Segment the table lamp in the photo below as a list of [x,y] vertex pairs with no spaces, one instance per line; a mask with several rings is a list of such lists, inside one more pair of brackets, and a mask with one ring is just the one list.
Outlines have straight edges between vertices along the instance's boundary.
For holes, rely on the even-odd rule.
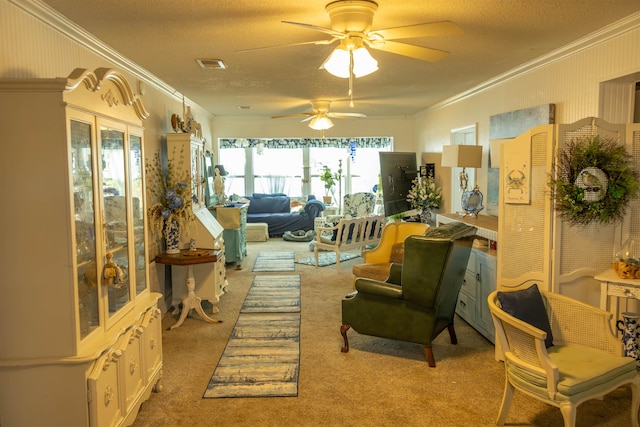
[[476,216],[483,208],[482,204],[483,196],[476,185],[472,191],[468,191],[468,175],[466,171],[466,167],[480,168],[482,163],[482,146],[470,145],[444,145],[443,149],[441,165],[445,167],[462,167],[459,177],[459,183],[462,194],[462,207],[466,215],[472,215]]

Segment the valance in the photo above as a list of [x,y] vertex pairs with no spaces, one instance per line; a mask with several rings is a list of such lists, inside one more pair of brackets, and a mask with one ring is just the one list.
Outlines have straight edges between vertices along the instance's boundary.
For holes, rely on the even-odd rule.
[[393,139],[392,137],[365,137],[343,138],[328,138],[323,138],[219,138],[219,145],[220,149],[231,148],[246,148],[255,147],[261,143],[265,148],[278,149],[285,149],[313,147],[349,148],[352,141],[356,141],[358,148],[383,148],[391,146]]

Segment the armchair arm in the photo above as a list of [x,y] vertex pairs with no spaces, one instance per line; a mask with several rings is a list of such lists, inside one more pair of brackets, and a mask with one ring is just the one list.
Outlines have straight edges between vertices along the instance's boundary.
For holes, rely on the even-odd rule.
[[559,371],[557,366],[549,357],[545,344],[546,332],[518,319],[503,311],[497,304],[497,292],[493,291],[489,296],[488,303],[494,322],[497,337],[506,362],[514,365],[520,369],[542,377],[546,377],[548,394],[552,400],[557,391],[557,385],[559,378]]
[[365,278],[357,278],[355,284],[355,289],[359,292],[365,294],[375,295],[387,298],[402,299],[402,287],[398,285]]
[[392,263],[390,269],[389,278],[388,276],[387,282],[392,284],[401,285],[402,283],[402,266],[404,265],[397,263]]

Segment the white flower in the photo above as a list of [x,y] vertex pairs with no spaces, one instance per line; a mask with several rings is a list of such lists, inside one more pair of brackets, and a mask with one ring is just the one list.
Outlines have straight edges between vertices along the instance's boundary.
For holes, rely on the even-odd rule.
[[413,208],[418,209],[432,208],[439,207],[442,201],[441,189],[437,187],[434,178],[423,178],[419,176],[412,181],[413,185],[408,194],[406,200],[410,203]]

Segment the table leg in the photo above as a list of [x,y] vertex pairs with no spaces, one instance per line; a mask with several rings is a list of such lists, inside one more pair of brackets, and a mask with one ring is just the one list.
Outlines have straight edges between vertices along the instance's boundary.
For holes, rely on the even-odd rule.
[[179,320],[169,329],[174,329],[180,326],[184,321],[188,315],[191,309],[195,309],[202,319],[210,323],[221,323],[221,320],[210,319],[204,311],[201,304],[201,298],[195,294],[195,279],[193,273],[193,269],[190,264],[188,267],[188,274],[186,286],[187,288],[187,294],[182,301],[182,308]]

